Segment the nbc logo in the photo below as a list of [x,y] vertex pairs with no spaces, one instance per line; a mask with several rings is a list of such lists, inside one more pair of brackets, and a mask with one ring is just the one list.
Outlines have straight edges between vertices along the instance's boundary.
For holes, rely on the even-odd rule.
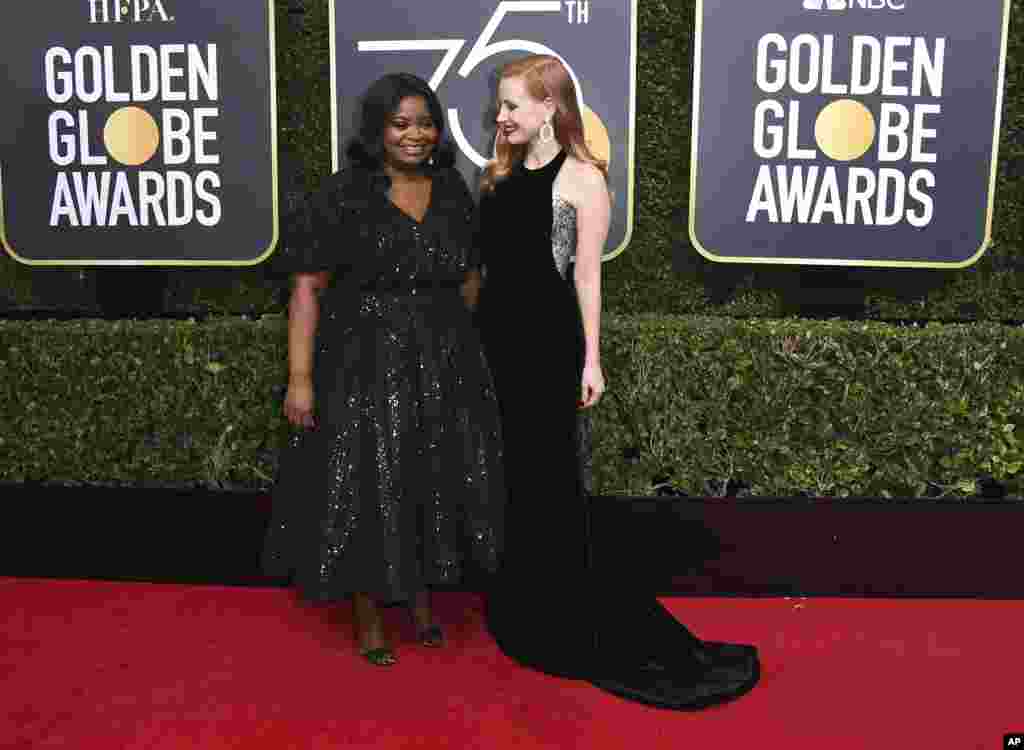
[[807,10],[841,10],[852,9],[856,7],[867,10],[878,10],[882,9],[897,10],[904,10],[907,4],[902,0],[803,0],[803,8]]

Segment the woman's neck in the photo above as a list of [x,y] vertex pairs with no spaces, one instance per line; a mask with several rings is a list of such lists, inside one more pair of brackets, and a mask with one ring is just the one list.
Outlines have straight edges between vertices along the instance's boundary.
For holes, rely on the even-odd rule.
[[396,167],[388,163],[383,163],[383,172],[390,178],[393,183],[408,183],[421,182],[429,179],[428,175],[420,168],[409,169]]
[[528,146],[524,161],[525,166],[529,169],[537,169],[544,166],[556,157],[561,150],[561,146],[557,140],[553,139],[549,142],[545,143],[541,143],[534,140]]

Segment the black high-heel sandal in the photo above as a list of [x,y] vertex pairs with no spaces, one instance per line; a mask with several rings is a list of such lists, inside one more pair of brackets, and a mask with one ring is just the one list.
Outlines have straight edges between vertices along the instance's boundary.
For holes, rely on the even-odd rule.
[[[354,623],[356,630],[356,639],[359,655],[375,666],[384,667],[389,667],[397,664],[397,656],[391,646],[381,646],[374,648],[367,648],[362,645],[362,639],[363,633],[358,611],[354,619]],[[378,620],[377,626],[381,625]]]
[[397,662],[397,658],[392,648],[388,647],[380,647],[372,649],[366,649],[360,648],[359,654],[370,663],[376,666],[385,667],[394,666]]
[[419,644],[425,647],[432,648],[439,648],[445,645],[445,638],[443,629],[439,624],[433,623],[423,626],[417,622],[414,605],[410,605],[408,609],[410,617],[416,632],[416,639]]
[[417,639],[420,645],[430,648],[439,648],[445,646],[445,641],[444,632],[441,626],[437,624],[432,624],[422,628],[416,624]]

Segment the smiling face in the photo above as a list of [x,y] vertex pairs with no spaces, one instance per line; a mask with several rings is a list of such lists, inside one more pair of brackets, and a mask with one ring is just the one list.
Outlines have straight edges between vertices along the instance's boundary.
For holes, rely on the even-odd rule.
[[534,140],[546,119],[554,113],[556,105],[549,99],[543,102],[530,95],[523,77],[507,77],[500,80],[498,90],[498,103],[499,107],[496,119],[499,135],[510,144],[525,144]]
[[439,140],[439,130],[430,113],[425,99],[419,96],[410,96],[402,99],[397,110],[390,115],[385,123],[383,138],[383,158],[386,165],[396,169],[407,170],[414,169],[422,165],[430,156]]

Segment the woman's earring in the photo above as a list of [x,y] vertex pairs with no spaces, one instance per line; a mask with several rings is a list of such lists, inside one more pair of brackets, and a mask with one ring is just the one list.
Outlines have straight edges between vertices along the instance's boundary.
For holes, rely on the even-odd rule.
[[538,137],[539,142],[545,144],[549,143],[555,139],[555,132],[550,118],[549,116],[539,130]]

